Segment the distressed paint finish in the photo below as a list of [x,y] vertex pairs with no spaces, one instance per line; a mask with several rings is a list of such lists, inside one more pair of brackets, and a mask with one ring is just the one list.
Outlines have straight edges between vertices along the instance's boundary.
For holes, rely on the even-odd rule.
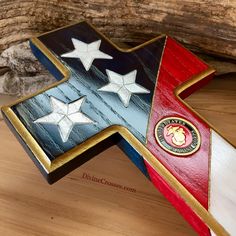
[[[98,33],[90,26],[84,22],[77,25],[70,26],[41,36],[37,39],[53,54],[54,64],[36,44],[32,43],[33,52],[59,81],[64,77],[55,65],[55,58],[62,63],[70,73],[69,80],[15,104],[11,108],[17,118],[32,136],[48,159],[49,163],[65,163],[57,169],[49,173],[45,172],[46,167],[28,147],[27,143],[23,143],[42,172],[51,183],[91,158],[100,150],[104,150],[107,146],[115,143],[119,145],[138,167],[167,198],[195,229],[201,235],[208,236],[210,232],[206,224],[199,216],[200,212],[207,212],[210,198],[208,195],[210,151],[210,129],[207,123],[202,120],[195,114],[176,97],[176,88],[181,98],[186,97],[212,78],[213,72],[208,66],[169,37],[164,36],[152,41],[145,45],[130,52],[123,52],[115,47],[104,37]],[[156,140],[155,127],[158,122],[167,117],[175,117],[188,120],[199,132],[200,147],[196,152],[184,157],[175,156],[161,148]],[[49,102],[51,97],[58,99],[68,105],[84,96],[86,96],[86,100],[81,108],[81,112],[96,122],[73,127],[66,143],[61,140],[57,127],[50,125],[34,123],[34,121],[50,113],[52,109]],[[145,94],[133,93],[128,103],[123,101],[116,94],[98,91],[109,83],[109,79],[107,75],[107,70],[115,72],[120,75],[125,76],[131,72],[136,71],[135,83],[150,92]],[[71,38],[75,38],[87,44],[101,40],[99,50],[112,58],[98,58],[89,63],[84,65],[80,59],[63,57],[60,55],[66,55],[74,50]],[[104,134],[113,126],[117,133],[119,128],[126,132],[125,140],[121,135],[113,134],[110,139],[103,140],[95,147],[90,147],[91,152],[86,151],[73,159],[63,162],[61,157],[70,156],[71,152],[75,148],[83,147],[87,140],[95,139],[100,134]],[[156,167],[148,162],[144,162],[145,157],[142,152],[154,159],[153,163],[162,163],[166,171],[164,175],[159,173]],[[187,189],[189,198],[194,197],[199,205],[195,209],[186,198],[185,191]],[[215,222],[213,226],[219,231],[224,232],[223,228]],[[171,185],[169,173],[177,183]],[[10,120],[7,113],[5,113],[7,123]],[[179,190],[180,185],[184,188]],[[178,86],[183,86],[183,90]],[[56,177],[51,177],[54,173]],[[131,134],[127,133],[128,129]]]
[[[208,208],[208,177],[210,150],[210,130],[207,124],[200,119],[192,112],[180,101],[176,98],[175,91],[178,86],[191,79],[194,75],[198,74],[207,69],[207,65],[199,60],[183,48],[172,39],[168,38],[166,43],[159,74],[158,81],[155,93],[147,139],[147,147],[166,167],[198,200],[207,210]],[[194,124],[200,132],[201,144],[200,149],[195,153],[186,157],[179,157],[169,153],[162,149],[157,143],[154,130],[157,123],[162,119],[166,117],[174,117],[172,116],[184,118]],[[164,194],[202,235],[209,235],[209,230],[186,204],[179,199],[179,196],[171,190],[161,186],[161,177],[149,167],[149,174],[155,186],[159,187],[160,191]],[[210,78],[204,78],[207,80]]]
[[235,221],[236,217],[236,203],[231,199],[236,199],[236,186],[235,182],[236,164],[236,149],[231,145],[224,140],[219,134],[212,130],[211,135],[212,144],[211,147],[211,160],[210,177],[211,181],[210,190],[210,199],[209,210],[214,217],[222,224],[231,235],[235,235],[236,229]]
[[[146,141],[146,136],[151,108],[153,94],[162,53],[166,37],[164,36],[152,43],[131,53],[124,53],[115,48],[104,38],[85,23],[80,23],[79,25],[66,28],[47,35],[41,36],[40,39],[67,68],[70,72],[70,76],[69,80],[55,87],[16,105],[13,108],[16,114],[34,137],[46,153],[50,160],[54,160],[61,155],[65,153],[84,141],[108,127],[114,125],[120,125],[126,127],[144,144]],[[59,130],[55,125],[35,123],[36,120],[52,112],[49,98],[54,97],[65,103],[70,103],[86,95],[86,99],[80,110],[95,122],[94,123],[75,126],[71,131],[67,141],[65,142],[61,139]],[[74,48],[74,44],[70,38],[76,38],[84,42],[88,43],[101,40],[99,51],[109,54],[113,59],[107,58],[100,58],[94,59],[88,72],[80,58],[65,58],[65,52],[71,52]],[[133,93],[126,108],[117,94],[101,91],[109,82],[109,73],[116,71],[125,78],[131,76],[133,81],[132,85],[137,85],[138,89]],[[146,176],[147,172],[142,158],[137,156],[133,161]],[[44,56],[36,53],[36,55],[47,68],[50,64]],[[58,80],[62,79],[61,75],[56,71],[50,70]],[[107,76],[108,67],[110,71]],[[33,50],[36,50],[32,44]]]
[[95,123],[90,118],[85,115],[80,111],[83,104],[86,98],[84,97],[81,98],[71,103],[67,104],[64,103],[57,99],[52,96],[50,98],[50,102],[52,110],[52,112],[34,121],[34,123],[47,124],[52,124],[57,126],[62,140],[63,142],[67,142],[71,132],[73,129],[75,125],[90,124]]

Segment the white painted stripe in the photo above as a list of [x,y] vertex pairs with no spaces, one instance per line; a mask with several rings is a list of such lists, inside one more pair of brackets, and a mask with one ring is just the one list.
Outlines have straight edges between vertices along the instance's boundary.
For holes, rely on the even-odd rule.
[[[236,235],[236,149],[225,140],[218,134],[212,130],[211,153],[210,181],[210,198],[209,211],[220,224],[232,235]],[[214,233],[211,234],[214,235]]]

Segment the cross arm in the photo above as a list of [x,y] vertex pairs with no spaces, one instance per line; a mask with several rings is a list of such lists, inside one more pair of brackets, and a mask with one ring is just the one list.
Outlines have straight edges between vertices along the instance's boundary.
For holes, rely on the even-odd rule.
[[[235,162],[236,155],[234,147],[221,137],[210,124],[181,100],[205,84],[214,76],[214,70],[168,36],[163,35],[135,48],[126,51],[119,48],[112,43],[92,26],[85,22],[81,22],[40,36],[31,40],[31,48],[36,56],[59,81],[46,89],[22,99],[11,105],[2,108],[3,114],[7,122],[48,181],[52,183],[104,150],[110,145],[115,144],[119,145],[134,163],[153,183],[201,235],[209,235],[214,232],[220,235],[226,235],[236,230],[230,220],[234,215],[236,192],[234,187],[230,188],[226,183],[234,177],[234,167],[229,164]],[[220,195],[222,178],[225,184],[224,189],[226,194],[233,192],[231,201]],[[223,207],[231,207],[232,211],[222,211]],[[221,159],[223,149],[225,158]],[[224,220],[219,216],[224,213]]]

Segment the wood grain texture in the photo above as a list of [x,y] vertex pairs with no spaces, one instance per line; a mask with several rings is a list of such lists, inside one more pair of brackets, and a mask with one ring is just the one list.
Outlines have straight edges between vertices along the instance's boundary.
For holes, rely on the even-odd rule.
[[[118,50],[114,47],[104,38],[100,35],[90,26],[84,22],[79,24],[41,36],[39,39],[66,67],[69,71],[70,76],[69,80],[40,94],[26,100],[21,103],[14,106],[14,110],[32,135],[47,154],[50,160],[54,160],[58,157],[102,130],[113,125],[121,125],[128,128],[130,132],[144,144],[147,129],[153,91],[155,87],[155,83],[160,60],[165,42],[165,36],[143,48],[138,49],[134,52],[124,53]],[[70,132],[67,142],[62,142],[56,126],[50,131],[43,124],[33,122],[51,111],[50,98],[51,96],[67,103],[73,102],[86,94],[86,98],[82,108],[83,113],[87,114],[94,123],[86,126],[79,127],[79,131],[74,129]],[[123,75],[127,74],[133,71],[137,71],[136,82],[149,90],[147,96],[133,94],[130,100],[130,106],[126,108],[122,104],[118,96],[111,95],[97,90],[107,84],[107,73],[108,69]],[[101,40],[102,42],[100,51],[107,53],[111,57],[104,60],[95,60],[89,71],[86,71],[83,64],[77,60],[73,60],[69,58],[61,58],[61,55],[73,49],[71,39],[80,38],[83,42]],[[38,59],[47,67],[56,78],[61,79],[61,75],[59,72],[55,73],[55,69],[50,68],[50,64],[41,52],[37,45],[32,42],[32,50]],[[106,60],[111,58],[112,56],[113,60]]]
[[[211,149],[211,158],[210,177],[211,183],[209,191],[210,198],[209,205],[209,211],[221,225],[225,226],[224,227],[230,235],[234,235],[236,231],[235,218],[236,206],[235,202],[236,196],[236,187],[234,177],[236,170],[236,149],[228,143],[218,134],[212,130],[212,134],[211,138],[212,142]],[[211,234],[213,236],[216,234]]]
[[[90,236],[99,235],[104,236],[139,235],[173,235],[177,236],[186,235],[196,235],[193,231],[169,203],[156,190],[152,185],[116,146],[111,148],[69,175],[59,182],[51,186],[46,183],[31,161],[23,151],[21,147],[2,121],[0,123],[0,138],[1,142],[0,155],[2,158],[0,165],[1,172],[0,173],[0,205],[1,209],[0,216],[0,234],[8,236],[19,235],[46,235],[69,236],[73,235]],[[104,178],[108,181],[128,187],[134,188],[137,192],[131,192],[98,183],[82,178],[84,173],[100,178]]]
[[[0,167],[0,234],[8,236],[23,235],[52,235],[63,236],[80,235],[85,236],[100,235],[104,236],[136,235],[140,236],[145,235],[196,235],[173,208],[156,190],[152,185],[131,163],[123,153],[116,147],[111,148],[83,166],[70,174],[56,184],[49,186],[42,177],[4,123],[0,121],[0,154],[1,158]],[[189,97],[186,101],[221,131],[223,135],[236,145],[236,102],[236,82],[232,75],[227,78],[216,78],[207,86]],[[114,188],[82,178],[84,172],[129,187],[136,189],[136,193]]]
[[231,143],[236,147],[236,85],[235,74],[229,74],[216,77],[206,86],[192,95],[186,99],[186,102],[190,104],[192,108],[209,121],[220,133],[224,137]]
[[21,1],[13,0],[0,0],[0,50],[6,48],[13,43],[19,41],[32,37],[33,35],[57,28],[82,19],[86,19],[113,40],[138,43],[143,42],[162,32],[172,36],[194,49],[207,51],[213,53],[221,54],[225,56],[236,56],[236,0],[229,1],[225,0],[221,1],[205,0],[198,1],[194,0],[186,0],[179,2],[172,0],[163,1],[149,0],[124,0],[126,1],[110,0],[89,0],[85,1],[79,0],[52,0],[48,1],[44,0],[25,0]]

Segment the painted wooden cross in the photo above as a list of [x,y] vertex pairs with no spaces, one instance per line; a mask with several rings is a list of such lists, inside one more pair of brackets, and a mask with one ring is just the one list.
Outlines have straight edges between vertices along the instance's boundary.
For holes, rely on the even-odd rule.
[[214,235],[213,231],[218,235],[236,234],[236,186],[234,181],[236,170],[236,153],[234,147],[228,143],[204,120],[187,106],[181,99],[186,97],[210,80],[215,71],[168,36],[163,35],[135,48],[128,50],[123,50],[117,47],[90,25],[84,21],[40,36],[31,40],[32,51],[35,55],[59,81],[45,90],[18,101],[14,104],[2,108],[4,117],[49,183],[54,182],[112,144],[117,143],[136,165],[154,184],[177,209],[196,230],[201,235]]

